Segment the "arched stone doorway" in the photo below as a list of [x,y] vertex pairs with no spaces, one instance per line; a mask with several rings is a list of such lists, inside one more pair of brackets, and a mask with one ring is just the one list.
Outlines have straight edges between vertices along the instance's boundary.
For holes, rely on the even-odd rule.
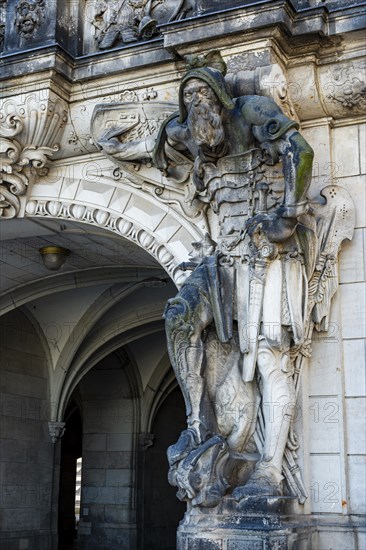
[[[47,464],[41,464],[35,455],[32,472],[24,466],[24,479],[40,477],[47,471],[48,500],[43,499],[44,535],[46,542],[35,546],[35,550],[65,548],[71,543],[74,527],[71,506],[74,495],[74,469],[65,465],[69,459],[74,465],[81,446],[84,459],[84,475],[88,468],[88,453],[91,457],[91,478],[82,506],[79,536],[84,530],[85,548],[91,549],[91,540],[99,529],[98,550],[102,548],[100,540],[108,541],[108,550],[116,547],[117,534],[119,548],[135,549],[140,501],[141,481],[138,467],[139,435],[154,430],[159,407],[155,398],[170,368],[167,353],[162,315],[167,299],[176,294],[176,287],[158,261],[134,242],[105,229],[72,220],[57,220],[49,218],[40,220],[26,219],[9,220],[4,223],[3,257],[7,260],[2,273],[6,287],[2,297],[3,310],[13,326],[21,329],[25,322],[17,322],[21,310],[36,338],[29,337],[32,342],[42,347],[42,360],[34,359],[34,372],[41,371],[45,386],[42,401],[40,426]],[[88,420],[86,404],[94,400],[95,406],[109,402],[118,385],[112,382],[115,369],[124,378],[123,387],[128,393],[133,421],[129,428],[129,448],[118,449],[117,434],[122,434],[126,444],[126,430],[121,432],[112,426],[104,426],[105,431],[97,431],[96,424],[104,420],[96,417],[94,427]],[[48,244],[60,245],[70,249],[70,254],[60,271],[51,273],[43,266],[38,250]],[[105,473],[104,485],[99,488],[92,478],[99,475],[96,461],[107,458],[109,453],[115,453],[114,473]],[[20,357],[17,369],[29,370],[28,339],[24,346],[14,342]],[[110,382],[96,384],[99,395],[92,399],[87,384],[97,375]],[[57,439],[62,430],[52,432],[53,444],[48,430],[48,422],[53,430],[57,424],[66,423],[65,439]],[[27,382],[22,389],[22,399],[28,401],[33,389]],[[107,446],[95,451],[92,446],[103,440]],[[16,545],[26,536],[20,532],[14,539]],[[171,487],[172,507],[176,502],[175,491]],[[71,441],[74,436],[79,440],[72,451]],[[80,445],[80,417],[82,421],[83,437]],[[118,502],[128,493],[129,503]],[[129,453],[132,461],[127,466],[125,453]],[[122,476],[128,477],[127,486],[123,485]],[[72,411],[76,401],[80,413]],[[18,280],[18,264],[23,272]],[[115,535],[104,536],[108,529]],[[161,448],[161,457],[166,450]]]
[[153,440],[149,441],[153,444],[142,449],[140,477],[141,489],[141,508],[139,549],[144,550],[174,550],[176,546],[176,529],[186,510],[186,504],[178,500],[176,496],[176,488],[170,486],[167,479],[168,467],[166,452],[168,446],[176,442],[181,431],[185,429],[186,423],[184,400],[179,388],[175,386],[171,392],[163,399],[155,415],[152,425]]
[[[153,445],[147,445],[146,434],[141,434],[141,407],[144,397],[135,378],[136,359],[133,355],[134,346],[127,346],[109,354],[85,374],[74,391],[65,414],[65,433],[61,441],[59,511],[59,550],[111,550],[115,549],[174,550],[176,529],[185,512],[185,504],[178,501],[175,495],[175,489],[168,484],[166,452],[167,447],[175,441],[185,424],[185,412],[183,399],[179,389],[174,383],[172,390],[162,392],[151,426],[154,438],[148,439]],[[82,461],[80,515],[77,537],[75,531],[75,497],[76,461],[81,455]],[[145,347],[149,339],[141,338],[138,345]]]
[[61,441],[60,480],[58,510],[58,550],[68,550],[72,547],[77,535],[75,515],[75,496],[77,469],[77,461],[82,455],[82,420],[81,411],[75,400],[71,400],[65,414],[65,432]]

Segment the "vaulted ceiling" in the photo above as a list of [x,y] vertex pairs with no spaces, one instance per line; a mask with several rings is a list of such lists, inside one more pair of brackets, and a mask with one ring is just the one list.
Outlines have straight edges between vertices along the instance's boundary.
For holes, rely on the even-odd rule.
[[[82,376],[102,358],[122,347],[128,349],[136,368],[136,374],[142,392],[148,385],[158,365],[167,354],[162,315],[167,298],[175,295],[176,289],[169,277],[153,257],[133,243],[108,231],[72,221],[40,220],[26,218],[0,221],[1,246],[0,250],[1,300],[1,315],[19,307],[37,328],[46,351],[49,365],[51,398],[55,401],[63,400],[65,407],[68,398]],[[71,251],[60,271],[49,271],[44,265],[38,249],[52,245],[66,248]]]

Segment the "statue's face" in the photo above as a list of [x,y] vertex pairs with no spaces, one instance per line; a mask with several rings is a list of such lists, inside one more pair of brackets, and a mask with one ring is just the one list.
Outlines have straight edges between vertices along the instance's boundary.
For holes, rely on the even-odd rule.
[[188,80],[184,88],[183,93],[183,100],[186,107],[189,112],[191,106],[197,106],[202,103],[215,103],[219,104],[219,101],[216,95],[209,85],[203,81],[195,78],[191,78],[193,79]]

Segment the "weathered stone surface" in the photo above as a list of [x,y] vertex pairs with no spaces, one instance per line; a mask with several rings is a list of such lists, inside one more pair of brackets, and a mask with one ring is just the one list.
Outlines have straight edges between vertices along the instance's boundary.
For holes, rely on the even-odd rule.
[[[336,289],[334,265],[341,241],[352,236],[354,223],[353,206],[346,192],[335,186],[325,187],[321,193],[326,202],[324,207],[314,207],[313,218],[305,216],[309,208],[306,197],[310,184],[313,154],[311,148],[295,130],[297,124],[286,117],[273,101],[256,96],[243,96],[233,100],[228,91],[225,79],[226,65],[217,51],[187,58],[190,68],[181,81],[179,93],[179,114],[166,119],[159,133],[143,129],[137,139],[134,129],[139,120],[138,109],[110,129],[105,119],[106,107],[96,106],[92,123],[97,144],[117,161],[152,160],[169,178],[184,182],[179,167],[190,167],[195,196],[211,206],[209,232],[202,243],[193,243],[192,261],[186,266],[194,272],[184,283],[177,297],[168,301],[165,316],[170,358],[186,402],[188,428],[168,451],[170,483],[178,487],[178,497],[196,506],[212,508],[219,504],[225,492],[231,489],[241,511],[243,501],[252,495],[281,495],[283,475],[291,492],[302,504],[308,496],[299,475],[291,476],[297,465],[291,452],[298,449],[297,439],[290,428],[302,364],[309,351],[312,329],[327,330],[330,302]],[[310,452],[340,452],[336,428],[329,424],[327,437],[318,437],[314,428],[314,445]],[[283,187],[276,186],[275,173],[266,173],[266,164],[276,165],[282,157]],[[227,417],[227,408],[251,409],[250,420],[242,412],[236,421]],[[257,455],[255,471],[248,465],[242,479],[238,472],[246,467],[246,453]],[[255,406],[261,399],[280,407],[275,414],[264,405]],[[228,477],[230,459],[237,472]],[[315,244],[317,237],[323,245],[317,250]],[[255,446],[249,438],[254,434]],[[316,236],[315,223],[320,227]]]
[[258,516],[251,514],[244,516],[226,514],[222,515],[210,514],[192,516],[183,521],[177,535],[177,550],[188,550],[192,548],[205,549],[228,549],[237,550],[241,549],[254,550],[258,549],[263,550],[287,549],[294,550],[300,548],[310,548],[315,539],[315,528],[310,523],[305,526],[300,523],[281,521],[279,516],[266,514]]
[[[147,14],[161,24],[150,38],[139,33],[143,5],[131,6],[138,19],[124,26],[138,41],[123,42],[121,32],[109,49],[99,49],[111,20],[111,13],[102,13],[99,45],[94,36],[95,11],[103,3],[122,9],[125,0],[54,2],[10,0],[0,2],[0,59],[2,79],[2,129],[7,150],[2,152],[0,196],[2,246],[0,253],[4,312],[21,309],[31,323],[19,317],[5,317],[1,340],[0,453],[0,546],[12,550],[47,550],[60,546],[58,526],[61,439],[51,442],[48,423],[61,434],[67,405],[75,389],[76,407],[83,407],[79,383],[91,368],[98,372],[97,394],[84,405],[90,415],[84,426],[84,483],[88,504],[81,509],[80,533],[85,549],[144,548],[151,550],[174,547],[174,531],[185,505],[174,498],[175,488],[162,486],[168,467],[162,450],[176,440],[179,431],[174,419],[185,414],[180,405],[173,409],[162,406],[174,384],[164,343],[161,316],[166,298],[176,292],[173,281],[164,294],[156,287],[141,287],[143,279],[172,279],[180,289],[189,274],[177,268],[182,261],[188,266],[192,241],[208,248],[220,233],[213,211],[197,195],[189,174],[186,182],[175,182],[148,161],[115,164],[91,140],[90,122],[95,105],[111,105],[111,125],[118,123],[118,108],[124,101],[146,113],[166,103],[174,111],[186,54],[198,59],[213,47],[220,48],[228,65],[227,81],[232,96],[259,95],[273,99],[288,118],[300,122],[302,135],[315,152],[310,193],[318,217],[317,197],[324,187],[337,185],[350,193],[356,206],[356,230],[352,243],[343,243],[339,269],[341,292],[333,301],[328,332],[317,332],[308,366],[303,370],[296,411],[297,461],[308,496],[303,505],[292,500],[284,507],[306,527],[296,529],[296,550],[365,547],[364,498],[365,459],[362,423],[364,396],[364,321],[366,148],[365,144],[364,7],[361,0],[321,1],[315,0],[221,1],[216,0],[152,2]],[[266,543],[267,531],[259,541],[247,531],[233,536],[234,518],[225,531],[214,536],[208,521],[200,535],[196,525],[189,534],[188,550],[201,537],[206,544],[250,548]],[[50,278],[41,269],[38,250],[47,241],[71,244],[72,256],[60,272]],[[231,392],[221,391],[224,406],[204,411],[218,417],[223,425],[242,424],[253,411],[251,395],[239,396],[249,407],[241,408]],[[122,345],[134,364],[122,388],[114,371],[100,373],[98,362],[103,355],[113,367]],[[207,475],[210,465],[221,471],[212,451],[225,450],[213,445],[197,462]],[[245,496],[240,503],[240,514],[246,517],[265,502]],[[223,349],[215,347],[210,329],[207,334],[210,350],[204,376]],[[223,387],[242,387],[242,379],[232,356],[233,369]],[[131,491],[123,503],[109,503],[120,486]],[[118,406],[117,402],[132,387],[133,407]],[[276,423],[282,416],[277,401],[266,409]],[[281,168],[276,166],[269,171],[281,188]],[[202,511],[215,524],[215,508]],[[252,466],[240,474],[243,482],[250,474]],[[39,158],[58,143],[59,150]],[[106,404],[99,408],[97,402],[102,396]],[[98,503],[91,501],[99,489]],[[273,533],[272,543],[282,543]],[[267,513],[275,510],[266,501]],[[33,166],[40,159],[46,167]],[[61,472],[62,484],[69,477]]]

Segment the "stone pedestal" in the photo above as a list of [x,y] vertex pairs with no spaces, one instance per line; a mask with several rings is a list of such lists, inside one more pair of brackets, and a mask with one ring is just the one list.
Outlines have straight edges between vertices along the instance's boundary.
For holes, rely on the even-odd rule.
[[297,517],[295,522],[285,515],[283,511],[287,504],[286,499],[280,498],[268,499],[268,504],[262,512],[257,511],[258,506],[263,504],[263,499],[247,499],[245,503],[241,502],[241,512],[232,498],[227,497],[222,506],[212,509],[188,510],[178,529],[177,536],[177,550],[306,550],[312,548],[312,540],[317,530],[302,517]]

